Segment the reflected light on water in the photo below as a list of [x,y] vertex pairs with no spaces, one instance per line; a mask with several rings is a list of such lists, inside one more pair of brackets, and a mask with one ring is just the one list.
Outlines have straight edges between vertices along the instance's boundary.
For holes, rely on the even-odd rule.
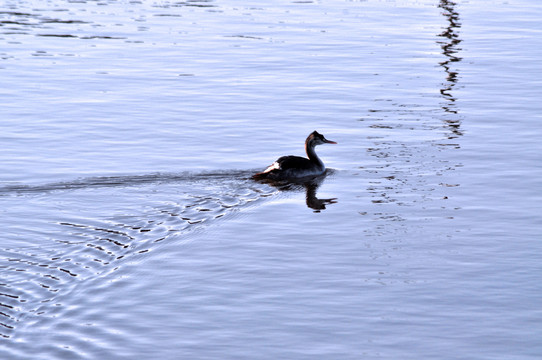
[[458,67],[456,63],[463,59],[457,53],[462,49],[458,46],[462,41],[459,36],[459,31],[461,24],[459,14],[455,9],[456,3],[449,0],[441,0],[439,6],[443,10],[442,14],[447,21],[447,25],[442,33],[437,35],[443,39],[437,42],[441,48],[446,60],[439,63],[446,73],[446,79],[440,91],[445,101],[441,108],[450,116],[445,119],[446,124],[454,134],[451,138],[462,135],[462,131],[460,130],[461,120],[457,117],[458,112],[456,100],[457,100],[452,91],[458,81]]

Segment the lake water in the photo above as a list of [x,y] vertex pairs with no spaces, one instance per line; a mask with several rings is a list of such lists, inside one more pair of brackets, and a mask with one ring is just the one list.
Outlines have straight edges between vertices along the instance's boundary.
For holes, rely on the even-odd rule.
[[[347,0],[242,2],[233,0],[143,1],[5,1],[0,6],[0,225],[0,359],[540,359],[542,355],[542,104],[542,3],[534,0],[482,1]],[[316,149],[330,170],[317,184],[276,187],[251,181],[250,176],[284,154],[303,155],[303,140],[315,129],[339,143]]]

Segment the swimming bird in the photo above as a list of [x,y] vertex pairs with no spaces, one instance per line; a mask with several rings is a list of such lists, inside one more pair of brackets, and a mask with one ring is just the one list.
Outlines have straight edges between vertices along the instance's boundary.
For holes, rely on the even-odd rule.
[[283,156],[278,159],[265,170],[252,176],[253,179],[258,180],[282,180],[297,179],[305,177],[322,175],[326,169],[324,164],[315,153],[315,146],[323,144],[337,144],[336,142],[328,140],[321,134],[314,130],[307,138],[305,142],[305,148],[308,159],[302,157],[290,155],[291,156]]

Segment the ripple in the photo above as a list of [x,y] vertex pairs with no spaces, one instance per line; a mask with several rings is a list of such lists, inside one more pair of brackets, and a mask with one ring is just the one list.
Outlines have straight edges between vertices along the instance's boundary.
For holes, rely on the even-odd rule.
[[[47,215],[47,221],[53,221],[51,234],[42,234],[43,238],[34,238],[31,246],[0,249],[0,268],[3,275],[0,287],[0,336],[11,339],[20,327],[35,317],[54,319],[60,310],[70,306],[70,293],[82,284],[95,281],[108,282],[113,273],[125,264],[149,253],[162,242],[175,237],[183,236],[189,241],[189,233],[256,201],[274,194],[273,190],[247,180],[252,171],[241,171],[231,173],[219,172],[201,173],[157,174],[137,176],[95,177],[63,182],[34,185],[17,184],[0,187],[0,198],[8,202],[15,201],[22,207],[26,203],[44,207],[37,214]],[[143,211],[136,212],[132,202],[127,208],[133,213],[116,213],[119,209],[114,206],[108,211],[111,198],[109,194],[114,194],[127,201],[132,200],[136,204],[147,198]],[[68,205],[62,211],[50,206],[58,202]],[[90,200],[97,203],[87,209]],[[162,201],[163,196],[176,198]],[[133,199],[129,193],[138,194]]]

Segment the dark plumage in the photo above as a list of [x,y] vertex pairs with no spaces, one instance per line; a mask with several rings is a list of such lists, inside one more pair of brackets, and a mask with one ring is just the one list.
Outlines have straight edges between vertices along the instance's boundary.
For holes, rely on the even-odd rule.
[[290,155],[291,156],[283,156],[278,159],[265,170],[262,172],[253,175],[253,179],[260,180],[268,179],[269,180],[281,180],[296,179],[309,176],[315,176],[323,174],[326,168],[323,163],[318,157],[315,152],[315,146],[327,143],[332,144],[336,144],[336,142],[328,140],[316,131],[313,131],[307,138],[305,142],[305,148],[308,158]]

